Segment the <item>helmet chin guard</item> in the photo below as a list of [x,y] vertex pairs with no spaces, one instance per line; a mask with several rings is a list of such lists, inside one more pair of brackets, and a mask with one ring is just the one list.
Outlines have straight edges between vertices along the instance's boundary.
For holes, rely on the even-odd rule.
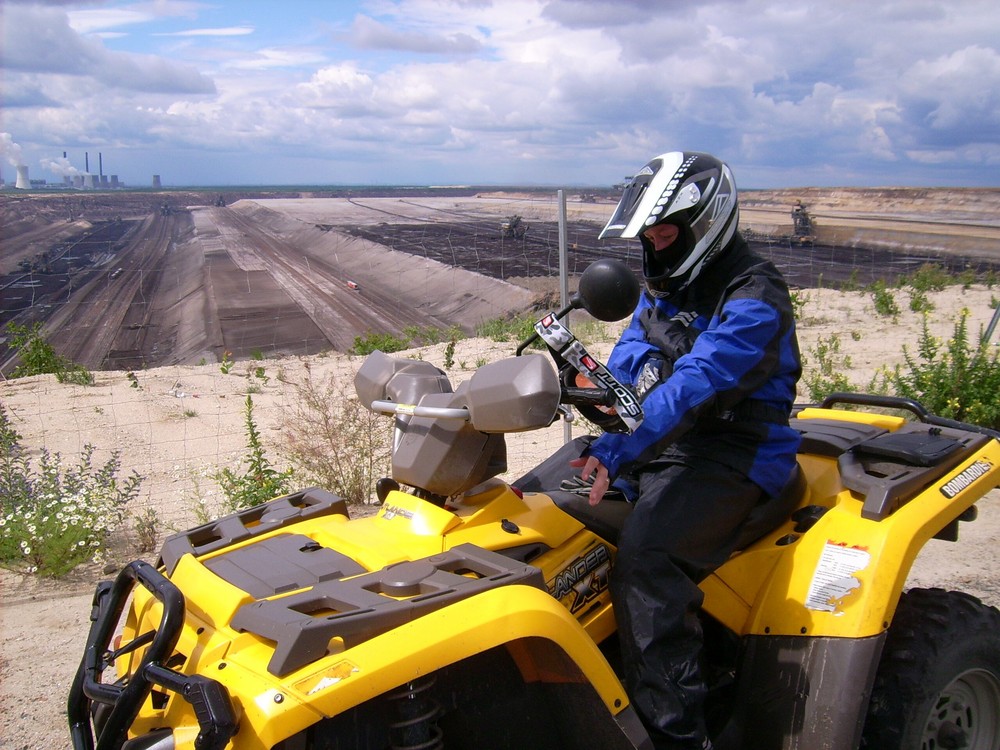
[[[738,224],[738,197],[734,179],[728,166],[711,155],[697,152],[671,152],[655,157],[640,169],[626,189],[613,215],[598,237],[640,238],[643,246],[643,272],[647,290],[656,297],[669,297],[685,288],[728,244],[735,234]],[[647,228],[662,223],[671,223],[681,230],[671,249],[669,266],[655,251],[652,244],[642,234]]]

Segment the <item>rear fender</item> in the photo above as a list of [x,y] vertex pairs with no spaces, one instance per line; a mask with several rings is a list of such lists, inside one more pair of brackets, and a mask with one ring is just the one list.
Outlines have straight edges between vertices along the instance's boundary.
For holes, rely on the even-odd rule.
[[[794,519],[727,563],[703,583],[708,611],[739,634],[839,637],[874,637],[888,628],[912,564],[923,545],[964,515],[981,497],[1000,484],[1000,442],[990,439],[891,513],[877,520],[863,517],[864,497],[842,486],[833,498],[811,497],[808,502],[830,507],[806,527],[800,528]],[[815,470],[822,472],[822,459],[814,459]],[[770,569],[766,579],[759,572]],[[802,462],[809,473],[809,462]]]

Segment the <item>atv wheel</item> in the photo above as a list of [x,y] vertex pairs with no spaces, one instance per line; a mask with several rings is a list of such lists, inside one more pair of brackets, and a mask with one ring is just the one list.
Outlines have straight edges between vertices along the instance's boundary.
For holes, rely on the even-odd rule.
[[969,750],[995,750],[1000,747],[1000,612],[967,594],[936,589],[914,589],[903,595],[887,638],[873,688],[861,747],[870,750],[943,750],[950,748]]

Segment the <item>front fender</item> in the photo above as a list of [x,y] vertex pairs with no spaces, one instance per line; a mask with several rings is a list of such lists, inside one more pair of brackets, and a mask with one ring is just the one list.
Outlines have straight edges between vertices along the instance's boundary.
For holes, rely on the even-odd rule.
[[[320,716],[332,716],[408,682],[498,646],[508,646],[526,682],[539,681],[589,683],[611,715],[616,715],[629,704],[624,689],[598,648],[564,606],[539,589],[522,585],[512,585],[491,590],[410,622],[338,654],[333,654],[287,676],[284,681],[285,698],[278,704],[272,697],[256,702],[260,715],[246,718],[260,724],[259,733],[271,735],[272,723],[283,728],[271,740],[276,741],[312,725]],[[551,648],[533,648],[528,644],[540,641]]]

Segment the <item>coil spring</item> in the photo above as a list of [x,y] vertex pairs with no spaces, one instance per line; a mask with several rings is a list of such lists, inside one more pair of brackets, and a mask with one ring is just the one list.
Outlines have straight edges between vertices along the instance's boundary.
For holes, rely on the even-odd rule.
[[391,750],[443,750],[443,733],[436,723],[440,710],[440,704],[426,693],[435,683],[434,675],[428,675],[421,679],[409,682],[398,691],[387,697],[395,706],[398,720],[389,724]]

